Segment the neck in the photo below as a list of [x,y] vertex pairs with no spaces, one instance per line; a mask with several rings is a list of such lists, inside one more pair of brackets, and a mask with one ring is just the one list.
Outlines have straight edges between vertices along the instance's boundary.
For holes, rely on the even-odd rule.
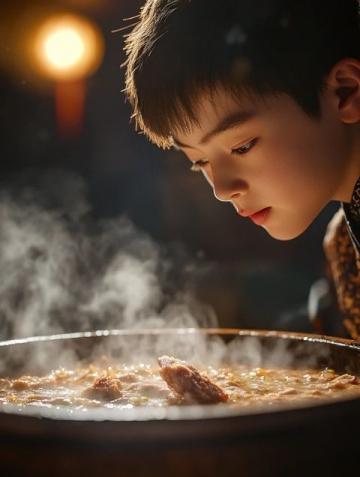
[[347,164],[340,187],[335,195],[334,200],[349,203],[351,202],[352,197],[355,185],[360,176],[360,129],[356,128],[354,136],[353,145],[349,153]]

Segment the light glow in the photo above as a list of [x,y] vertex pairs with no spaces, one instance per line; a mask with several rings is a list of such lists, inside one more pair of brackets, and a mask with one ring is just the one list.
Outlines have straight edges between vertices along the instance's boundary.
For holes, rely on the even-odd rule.
[[103,55],[103,41],[101,36],[95,25],[94,25],[86,19],[77,15],[69,14],[52,17],[45,21],[38,31],[35,41],[35,53],[37,61],[42,73],[57,80],[71,80],[83,78],[94,72],[100,63]]
[[83,40],[77,31],[69,27],[61,27],[50,34],[44,44],[44,51],[48,62],[58,69],[65,69],[70,68],[80,62],[85,51],[85,46]]

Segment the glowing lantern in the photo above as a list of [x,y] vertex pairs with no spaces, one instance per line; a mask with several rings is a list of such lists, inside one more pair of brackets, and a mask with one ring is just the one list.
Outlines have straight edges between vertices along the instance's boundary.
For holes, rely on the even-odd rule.
[[103,49],[103,41],[101,35],[95,25],[86,19],[77,15],[69,14],[65,14],[50,18],[41,26],[36,37],[35,44],[35,52],[40,67],[45,74],[55,79],[72,79],[83,78],[94,72],[102,59]]
[[68,27],[61,27],[49,34],[49,36],[44,43],[44,47],[45,57],[51,67],[58,71],[67,71],[77,65],[83,58],[85,51],[85,45],[83,39],[75,29]]
[[95,71],[99,65],[103,55],[103,40],[96,26],[86,19],[77,15],[69,14],[64,14],[49,18],[39,29],[35,41],[35,53],[41,72],[56,81],[56,106],[58,127],[61,133],[70,134],[78,132],[82,127],[85,92],[85,78]]

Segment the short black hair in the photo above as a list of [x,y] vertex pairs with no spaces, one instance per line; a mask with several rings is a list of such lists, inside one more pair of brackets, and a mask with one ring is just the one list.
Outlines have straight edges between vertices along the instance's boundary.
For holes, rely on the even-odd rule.
[[239,98],[243,95],[289,94],[309,115],[319,116],[320,110],[319,98],[324,86],[324,79],[334,65],[345,57],[360,59],[359,0],[147,0],[141,10],[138,23],[127,38],[125,48],[127,55],[125,93],[133,108],[133,118],[138,128],[160,147],[167,148],[172,145],[171,137],[176,131],[187,132],[199,121],[194,111],[202,93],[213,93],[220,85]]

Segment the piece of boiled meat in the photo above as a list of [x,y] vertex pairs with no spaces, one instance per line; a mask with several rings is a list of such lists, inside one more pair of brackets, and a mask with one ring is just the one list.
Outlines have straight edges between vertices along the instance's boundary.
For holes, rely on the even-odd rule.
[[158,362],[160,367],[160,375],[166,382],[170,389],[188,401],[204,404],[214,404],[228,401],[228,395],[218,386],[214,383],[204,374],[200,374],[198,370],[185,362],[169,356],[163,356],[158,358]]

